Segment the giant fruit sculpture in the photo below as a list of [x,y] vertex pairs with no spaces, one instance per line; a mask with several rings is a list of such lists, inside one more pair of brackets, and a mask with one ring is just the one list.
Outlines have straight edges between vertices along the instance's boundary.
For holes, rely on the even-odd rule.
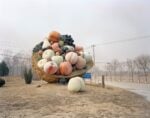
[[48,37],[38,44],[33,48],[32,61],[32,67],[39,77],[40,78],[50,83],[53,82],[55,82],[62,78],[70,79],[70,78],[78,76],[81,76],[93,66],[93,63],[91,55],[89,53],[85,52],[82,46],[79,46],[74,44],[74,40],[72,39],[71,35],[62,35],[58,32],[54,31],[50,33]]

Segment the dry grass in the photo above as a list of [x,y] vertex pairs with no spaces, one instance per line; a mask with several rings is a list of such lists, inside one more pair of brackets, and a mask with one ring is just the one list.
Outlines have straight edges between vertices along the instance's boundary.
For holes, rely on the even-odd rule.
[[[67,87],[62,85],[52,84],[48,84],[44,82],[39,81],[35,81],[30,85],[26,85],[22,79],[18,78],[7,78],[7,84],[2,88],[0,88],[0,118],[150,118],[150,103],[140,96],[130,92],[121,89],[109,87],[105,89],[97,86],[90,86],[88,85],[85,92],[77,93],[71,93],[67,91]],[[41,83],[42,87],[36,87]]]

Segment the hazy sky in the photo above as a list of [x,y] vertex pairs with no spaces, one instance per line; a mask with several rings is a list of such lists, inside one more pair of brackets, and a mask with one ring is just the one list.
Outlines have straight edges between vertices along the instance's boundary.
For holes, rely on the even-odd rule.
[[[36,43],[42,41],[45,36],[47,36],[50,31],[55,30],[59,31],[63,34],[71,34],[74,39],[76,43],[84,46],[88,46],[92,44],[99,44],[110,41],[128,39],[141,36],[150,35],[150,0],[0,0],[0,51],[9,47],[12,51],[16,51],[25,50],[27,51],[32,49]],[[109,61],[114,58],[118,58],[121,60],[126,60],[126,58],[132,58],[142,53],[146,54],[150,54],[150,38],[146,38],[138,41],[126,42],[115,44],[99,46],[96,47],[96,60],[101,61]]]

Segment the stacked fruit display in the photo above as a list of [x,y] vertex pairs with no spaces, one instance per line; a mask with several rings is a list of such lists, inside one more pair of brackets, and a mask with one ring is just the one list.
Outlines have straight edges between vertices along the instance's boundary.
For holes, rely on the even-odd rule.
[[[85,52],[84,51],[82,46],[75,45],[74,42],[73,37],[72,39],[71,35],[62,35],[59,33],[55,31],[54,31],[49,34],[49,36],[45,40],[34,47],[33,51],[33,55],[36,54],[38,54],[37,65],[38,68],[42,70],[45,74],[50,75],[58,75],[58,78],[60,78],[59,75],[61,75],[61,77],[68,77],[66,76],[72,77],[72,75],[76,71],[80,73],[79,75],[84,74],[79,72],[79,71],[89,69],[88,64],[93,62],[90,54]],[[73,75],[73,76],[77,76],[79,74],[77,73]],[[92,64],[89,66],[92,67]],[[86,71],[82,71],[84,72]],[[57,76],[56,77],[57,79]]]

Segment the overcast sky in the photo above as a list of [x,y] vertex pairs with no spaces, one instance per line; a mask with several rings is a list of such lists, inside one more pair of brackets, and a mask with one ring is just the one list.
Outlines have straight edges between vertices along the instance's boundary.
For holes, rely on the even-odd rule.
[[[106,42],[117,40],[121,40],[150,35],[150,0],[0,0],[0,51],[9,47],[12,51],[16,51],[25,50],[27,51],[32,49],[36,43],[42,41],[45,36],[47,36],[50,31],[56,30],[63,34],[71,34],[74,39],[76,43],[82,45],[86,47],[92,44],[100,44]],[[150,38],[147,38],[136,41],[119,43],[115,44],[105,45],[98,45],[96,48],[96,61],[109,61],[114,58],[117,58],[121,60],[126,60],[126,58],[132,58],[143,53],[146,54],[150,54]]]

